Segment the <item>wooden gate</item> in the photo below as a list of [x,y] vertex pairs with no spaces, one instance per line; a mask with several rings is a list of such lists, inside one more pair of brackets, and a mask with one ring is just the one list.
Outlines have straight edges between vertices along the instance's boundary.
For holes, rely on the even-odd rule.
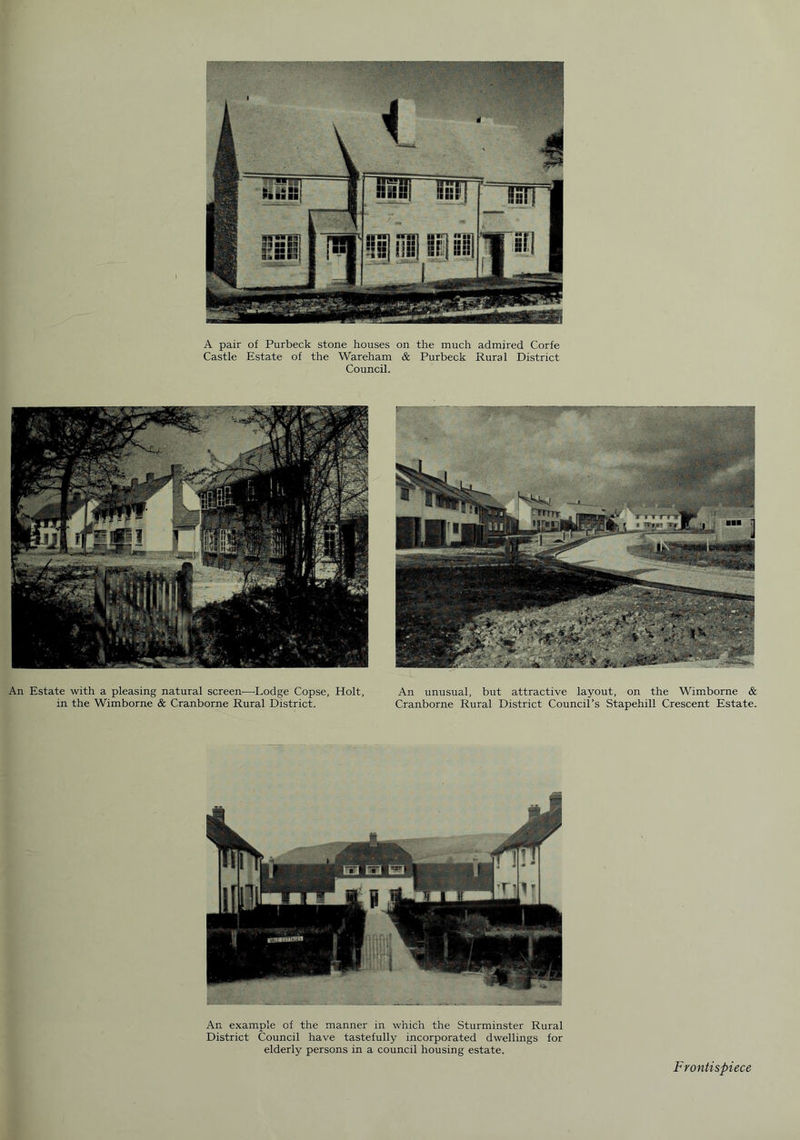
[[361,954],[361,970],[392,971],[391,934],[371,934],[364,936]]
[[98,567],[95,576],[94,614],[98,664],[103,665],[114,659],[128,660],[153,655],[187,656],[191,654],[192,600],[193,564],[185,561],[179,570],[149,570],[144,572],[130,568]]

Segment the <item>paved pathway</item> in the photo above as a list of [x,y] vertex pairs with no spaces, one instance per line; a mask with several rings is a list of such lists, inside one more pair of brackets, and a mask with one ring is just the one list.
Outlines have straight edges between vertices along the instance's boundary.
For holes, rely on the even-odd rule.
[[730,570],[696,567],[652,561],[629,553],[627,547],[636,540],[636,535],[629,533],[620,533],[596,538],[556,555],[559,562],[590,570],[604,571],[626,577],[644,584],[666,585],[723,594],[732,594],[747,597],[754,597],[754,575],[752,571]]
[[367,911],[364,933],[365,937],[369,935],[388,935],[391,940],[391,950],[392,972],[409,971],[421,973],[419,966],[400,936],[394,924],[386,912],[374,908]]

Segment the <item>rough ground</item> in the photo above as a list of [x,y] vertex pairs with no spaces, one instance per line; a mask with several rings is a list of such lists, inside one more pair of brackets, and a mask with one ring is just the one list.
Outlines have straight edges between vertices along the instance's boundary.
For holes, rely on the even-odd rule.
[[424,564],[399,562],[396,579],[397,667],[523,668],[620,667],[678,662],[732,659],[753,654],[753,602],[623,584],[571,572],[563,567],[537,561],[510,567],[496,551],[474,551],[471,558],[437,557]]

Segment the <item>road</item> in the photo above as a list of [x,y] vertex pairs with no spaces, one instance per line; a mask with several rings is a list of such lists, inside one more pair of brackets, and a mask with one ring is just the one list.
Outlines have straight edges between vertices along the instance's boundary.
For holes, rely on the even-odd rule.
[[636,536],[629,533],[618,533],[595,538],[555,555],[559,562],[588,570],[603,571],[623,576],[644,584],[662,585],[744,597],[754,597],[754,573],[750,571],[695,567],[653,561],[630,553],[627,548],[636,540]]

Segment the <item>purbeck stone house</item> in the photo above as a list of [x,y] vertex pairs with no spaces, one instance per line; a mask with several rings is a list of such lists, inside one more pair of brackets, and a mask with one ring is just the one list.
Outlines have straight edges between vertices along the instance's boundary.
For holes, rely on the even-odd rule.
[[388,114],[278,106],[253,98],[226,102],[214,171],[214,272],[237,288],[368,286],[423,283],[437,280],[503,277],[549,272],[550,179],[543,171],[538,151],[528,145],[517,127],[496,124],[486,116],[472,122],[417,118],[414,99],[393,99]]

